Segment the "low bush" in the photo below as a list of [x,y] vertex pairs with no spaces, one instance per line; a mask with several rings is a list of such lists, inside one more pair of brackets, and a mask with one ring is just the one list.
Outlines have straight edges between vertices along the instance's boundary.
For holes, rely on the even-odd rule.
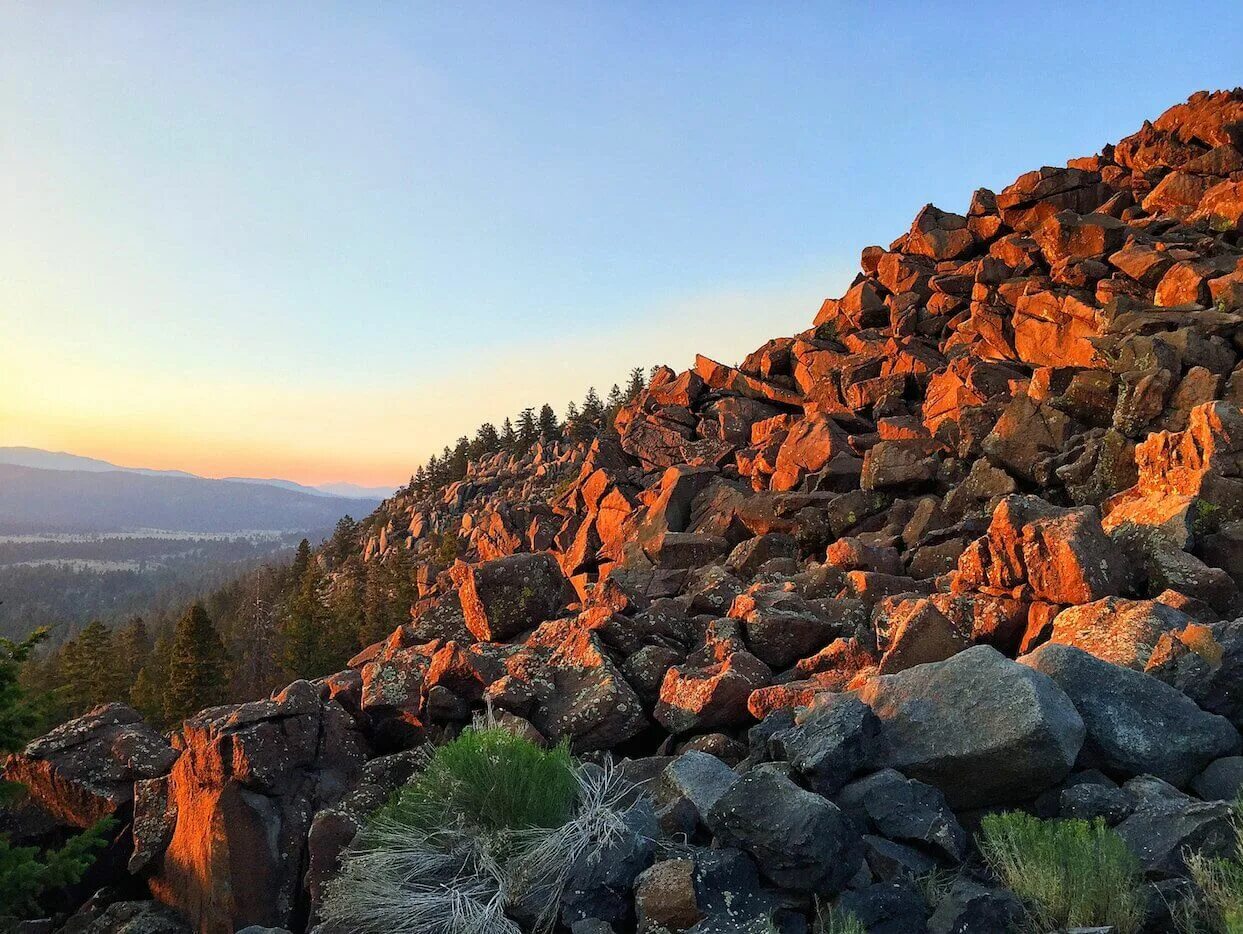
[[107,845],[109,834],[115,825],[115,819],[106,818],[71,838],[60,849],[43,851],[37,847],[15,846],[0,835],[0,931],[7,930],[12,919],[32,917],[39,913],[41,899],[78,882],[95,861],[99,851]]
[[1033,931],[1042,932],[1073,927],[1112,925],[1121,934],[1132,934],[1140,929],[1144,914],[1141,867],[1122,839],[1101,821],[1063,820],[1044,821],[1022,812],[1008,812],[984,817],[979,849],[990,867],[1023,902],[1027,910]]
[[548,932],[555,924],[559,902],[571,869],[583,854],[608,845],[623,832],[632,789],[610,768],[575,763],[564,746],[548,750],[494,727],[475,727],[431,754],[425,769],[373,816],[342,860],[342,871],[329,887],[323,910],[324,917],[360,934],[519,934],[523,929],[512,918],[520,915],[529,929]]
[[534,828],[561,826],[568,817],[578,792],[573,760],[564,744],[548,751],[505,730],[493,727],[466,730],[455,740],[435,750],[425,768],[387,807],[385,817],[408,826],[430,831],[443,826],[446,814],[464,815],[481,830],[495,836]]

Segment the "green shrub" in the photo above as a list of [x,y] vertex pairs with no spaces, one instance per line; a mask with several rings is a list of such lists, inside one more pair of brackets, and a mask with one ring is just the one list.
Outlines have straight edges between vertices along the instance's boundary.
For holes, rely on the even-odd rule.
[[1044,932],[1068,927],[1113,925],[1120,934],[1132,934],[1139,929],[1144,913],[1140,866],[1122,839],[1101,821],[1063,820],[1043,821],[1020,811],[985,816],[979,848],[987,863],[1026,906],[1034,931]]
[[554,827],[563,824],[571,812],[577,791],[574,763],[565,745],[547,750],[498,727],[468,728],[457,739],[435,750],[424,770],[387,805],[386,818],[427,832],[443,826],[447,815],[458,815],[484,832],[496,835],[520,831],[535,827]]
[[[412,930],[424,934],[522,934],[522,930],[552,931],[571,868],[584,857],[619,840],[627,832],[626,815],[635,800],[632,787],[620,779],[610,765],[602,767],[576,764],[564,746],[547,750],[493,727],[476,727],[430,755],[425,769],[370,818],[363,832],[343,857],[341,873],[329,884],[323,916],[358,934],[389,934]],[[510,915],[522,916],[525,925],[520,928]]]
[[0,836],[0,930],[5,930],[6,918],[28,917],[38,913],[42,896],[77,883],[94,862],[98,851],[106,846],[109,833],[115,824],[113,818],[106,818],[71,839],[61,849],[42,852],[36,847],[13,846],[4,836]]

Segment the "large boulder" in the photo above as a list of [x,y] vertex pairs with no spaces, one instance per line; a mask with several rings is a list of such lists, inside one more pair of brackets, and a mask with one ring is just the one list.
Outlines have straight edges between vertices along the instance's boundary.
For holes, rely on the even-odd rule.
[[740,725],[752,719],[747,704],[751,692],[767,684],[772,672],[762,661],[747,651],[731,620],[723,620],[711,627],[704,645],[690,655],[685,664],[670,667],[663,680],[653,717],[670,732],[681,733]]
[[1223,858],[1234,855],[1237,839],[1231,806],[1225,801],[1198,801],[1155,779],[1137,777],[1123,787],[1137,801],[1134,811],[1115,828],[1149,875],[1160,878],[1186,875],[1186,858],[1192,854]]
[[1049,643],[1022,658],[1019,662],[1050,677],[1068,696],[1084,721],[1086,732],[1080,763],[1125,776],[1152,774],[1175,785],[1184,786],[1211,761],[1239,750],[1239,733],[1225,718],[1202,711],[1188,696],[1150,676],[1103,661],[1075,647]]
[[128,806],[133,799],[135,782],[157,778],[167,773],[179,756],[165,738],[144,723],[138,713],[124,704],[116,703],[97,707],[82,716],[65,723],[9,757],[4,764],[3,779],[24,784],[35,802],[60,822],[83,828]]
[[871,831],[891,840],[917,844],[938,852],[950,861],[961,862],[966,852],[967,836],[950,809],[942,792],[932,786],[910,779],[891,769],[884,769],[846,785],[835,800],[844,811],[865,823]]
[[1049,677],[1005,658],[991,646],[976,645],[945,661],[921,665],[893,674],[874,677],[858,690],[858,695],[880,719],[883,748],[880,764],[939,788],[953,807],[978,807],[1030,799],[1065,778],[1076,760],[1085,735],[1084,723],[1068,697]]
[[181,754],[168,778],[166,795],[151,798],[159,813],[135,816],[136,829],[144,823],[168,841],[151,858],[149,885],[156,898],[181,912],[201,934],[227,934],[252,924],[291,927],[305,908],[302,884],[307,865],[307,840],[313,817],[321,809],[336,803],[350,788],[362,767],[366,749],[353,719],[334,701],[323,702],[315,686],[300,680],[268,700],[208,709],[188,719],[174,741]]
[[757,769],[744,776],[723,794],[709,812],[707,823],[721,845],[741,847],[754,858],[763,876],[779,887],[810,893],[831,894],[841,890],[862,865],[862,842],[842,812],[831,802],[794,784],[791,780],[769,769]]
[[559,615],[569,601],[570,589],[559,565],[552,556],[544,553],[525,553],[512,555],[474,565],[458,563],[449,572],[458,588],[466,624],[477,639],[487,641],[502,641]]

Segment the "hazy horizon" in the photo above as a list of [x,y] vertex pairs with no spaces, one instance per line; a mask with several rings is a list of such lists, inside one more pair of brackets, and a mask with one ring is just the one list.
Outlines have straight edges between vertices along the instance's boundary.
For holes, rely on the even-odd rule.
[[[1144,48],[1159,21],[1162,45],[1202,50],[1153,65],[1150,56],[1102,54],[1099,30],[1071,29],[1058,10],[1003,4],[969,17],[947,4],[756,7],[532,4],[515,11],[458,7],[102,6],[7,5],[0,14],[7,50],[0,62],[0,102],[8,122],[0,143],[0,305],[9,324],[0,357],[0,445],[44,448],[159,470],[380,486],[403,484],[420,461],[479,425],[549,401],[560,412],[592,384],[603,394],[634,365],[688,367],[697,351],[732,363],[767,339],[808,328],[821,300],[846,288],[863,246],[896,239],[926,200],[960,212],[977,186],[1003,187],[1024,171],[1094,152],[1197,90],[1240,82],[1227,50],[1241,30],[1238,4],[1211,3],[1174,20],[1155,2],[1107,18],[1112,48]],[[1116,8],[1082,3],[1065,9],[1087,20]]]

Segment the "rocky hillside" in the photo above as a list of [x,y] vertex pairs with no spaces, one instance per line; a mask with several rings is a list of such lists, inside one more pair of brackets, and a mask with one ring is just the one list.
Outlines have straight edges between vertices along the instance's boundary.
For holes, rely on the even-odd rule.
[[[1134,852],[1149,883],[1147,930],[1170,930],[1190,851],[1223,854],[1233,844],[1228,800],[1243,782],[1243,363],[1243,90],[1198,94],[1099,154],[1027,173],[999,193],[979,189],[963,215],[927,206],[893,244],[863,249],[860,274],[842,297],[825,301],[807,332],[770,341],[735,368],[701,357],[685,373],[663,368],[590,447],[558,442],[472,464],[465,479],[431,496],[399,495],[379,507],[358,545],[370,562],[405,548],[417,557],[419,599],[407,624],[320,683],[297,682],[267,701],[203,711],[167,740],[115,705],[68,724],[9,760],[5,773],[32,788],[31,833],[117,814],[125,826],[98,872],[113,888],[84,907],[67,930],[116,931],[139,916],[148,930],[230,932],[253,924],[335,932],[318,914],[325,885],[367,813],[418,764],[408,750],[455,733],[486,705],[508,727],[591,758],[611,753],[646,793],[627,840],[583,859],[559,915],[572,931],[807,931],[813,896],[849,909],[871,931],[994,932],[1017,924],[1016,899],[982,869],[972,839],[983,812],[1017,806],[1043,816],[1102,816]],[[912,880],[943,868],[959,879],[936,899]]]

